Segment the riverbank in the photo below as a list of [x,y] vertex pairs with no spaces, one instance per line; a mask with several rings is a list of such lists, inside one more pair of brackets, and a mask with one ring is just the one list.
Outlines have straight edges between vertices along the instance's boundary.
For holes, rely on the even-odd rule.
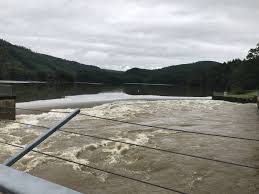
[[222,93],[214,93],[212,97],[213,100],[220,100],[232,102],[243,103],[258,103],[257,91],[256,93],[256,91],[253,91],[249,92],[241,94],[225,94],[225,95]]

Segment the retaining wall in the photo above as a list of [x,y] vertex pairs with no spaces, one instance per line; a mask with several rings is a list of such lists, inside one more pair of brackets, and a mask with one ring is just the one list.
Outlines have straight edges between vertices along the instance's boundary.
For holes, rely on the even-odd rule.
[[14,96],[0,96],[0,120],[15,120],[16,116],[16,97]]

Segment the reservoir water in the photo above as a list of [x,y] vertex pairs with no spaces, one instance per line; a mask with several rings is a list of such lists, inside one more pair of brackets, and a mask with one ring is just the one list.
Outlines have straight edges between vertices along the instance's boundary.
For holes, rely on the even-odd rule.
[[[49,95],[49,99],[60,99],[68,98],[71,103],[71,107],[60,107],[55,111],[72,111],[73,106],[82,105],[81,112],[96,116],[149,125],[200,132],[250,138],[259,139],[259,114],[255,104],[240,104],[210,100],[205,93],[196,92],[191,95],[186,90],[182,91],[172,89],[161,89],[159,94],[158,86],[148,86],[149,90],[143,88],[147,86],[129,86],[134,93],[125,92],[124,86],[116,89],[103,89],[98,93],[92,88],[101,87],[87,85],[95,91],[91,95],[87,94],[90,89],[80,94],[73,89],[68,92],[62,90],[63,94],[53,97],[53,92],[34,89],[29,95],[18,95],[18,107],[26,107],[49,106],[53,100],[43,101],[39,93],[46,94],[44,98]],[[226,193],[230,194],[243,193],[259,193],[259,171],[247,168],[168,153],[131,146],[121,143],[88,138],[82,136],[57,132],[36,149],[44,152],[96,167],[132,177],[188,193]],[[255,141],[250,141],[185,133],[141,126],[136,126],[124,123],[120,123],[79,115],[65,126],[66,130],[85,134],[94,135],[167,150],[216,159],[253,166],[259,168],[259,143]],[[172,193],[165,190],[84,167],[44,156],[35,153],[31,153],[14,165],[15,168],[76,190],[85,193]],[[45,129],[8,122],[0,121],[0,140],[24,146],[46,130]],[[66,116],[64,113],[47,112],[40,113],[24,112],[17,116],[17,121],[37,125],[52,126]],[[17,152],[19,149],[0,144],[0,162]],[[87,101],[95,105],[89,106],[83,106]],[[19,94],[26,91],[16,88]],[[31,100],[38,100],[35,102],[24,103]],[[103,103],[94,104],[94,100]]]

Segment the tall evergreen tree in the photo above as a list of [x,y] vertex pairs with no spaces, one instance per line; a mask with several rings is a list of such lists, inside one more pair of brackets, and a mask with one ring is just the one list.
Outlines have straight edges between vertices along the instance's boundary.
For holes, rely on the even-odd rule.
[[247,60],[251,60],[256,58],[259,57],[259,42],[256,47],[257,48],[254,48],[250,49],[248,54],[246,58]]

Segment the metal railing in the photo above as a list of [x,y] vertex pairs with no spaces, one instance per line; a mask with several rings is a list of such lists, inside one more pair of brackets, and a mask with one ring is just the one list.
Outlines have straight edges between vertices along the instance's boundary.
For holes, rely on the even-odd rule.
[[74,191],[70,189],[57,185],[36,177],[30,175],[13,169],[9,167],[14,164],[40,144],[68,122],[75,116],[80,113],[80,109],[77,109],[71,113],[61,121],[51,128],[46,132],[37,138],[30,144],[28,145],[15,155],[6,160],[0,167],[0,192],[3,192],[7,194],[16,194],[23,193],[28,194],[41,193],[56,194],[54,193],[71,194],[79,194],[79,192]]

